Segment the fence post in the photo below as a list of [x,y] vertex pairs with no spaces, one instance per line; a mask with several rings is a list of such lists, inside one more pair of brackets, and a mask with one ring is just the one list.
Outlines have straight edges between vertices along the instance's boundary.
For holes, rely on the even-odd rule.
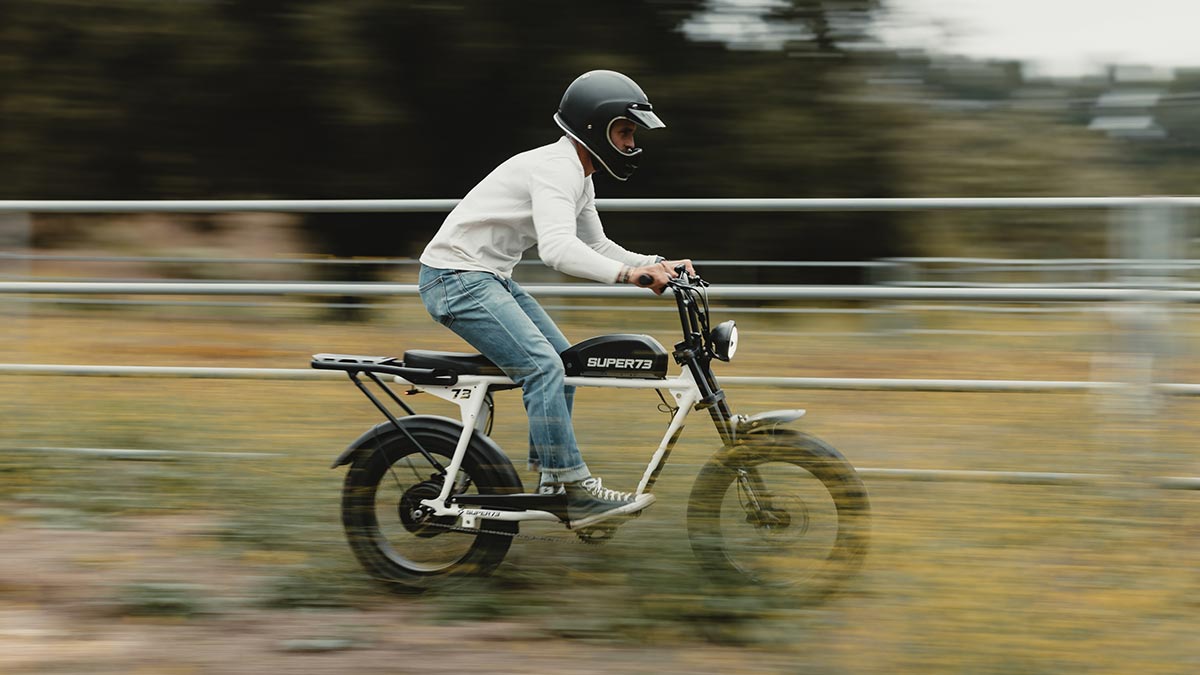
[[1114,371],[1108,378],[1128,385],[1109,399],[1110,409],[1106,411],[1118,452],[1119,472],[1130,478],[1142,478],[1169,464],[1170,449],[1161,446],[1157,416],[1163,403],[1154,386],[1175,351],[1172,336],[1172,307],[1155,291],[1172,286],[1175,272],[1171,263],[1176,259],[1184,241],[1179,222],[1179,208],[1167,200],[1150,200],[1133,206],[1112,211],[1110,255],[1124,261],[1114,266],[1110,281],[1125,287],[1143,291],[1137,299],[1110,305],[1111,342],[1106,357]]
[[[32,247],[32,219],[28,212],[0,212],[0,279],[26,280],[31,277],[31,262],[26,256]],[[9,360],[24,363],[29,362],[26,346],[28,339],[30,305],[19,298],[7,297],[0,301],[0,321],[6,325],[0,334],[6,337],[0,341],[0,348]],[[24,388],[29,385],[19,381],[0,384],[0,399],[6,400],[6,415],[10,421],[21,419],[28,412],[22,409],[29,397],[25,395]],[[0,447],[15,445],[19,428],[18,424],[3,424],[7,432],[0,433]]]

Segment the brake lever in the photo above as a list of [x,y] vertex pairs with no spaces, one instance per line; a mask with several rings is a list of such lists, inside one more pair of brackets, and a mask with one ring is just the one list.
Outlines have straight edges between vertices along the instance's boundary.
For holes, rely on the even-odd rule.
[[707,287],[709,284],[698,275],[688,274],[686,263],[681,263],[675,266],[674,270],[679,281],[683,282],[685,285],[693,287]]
[[[668,280],[668,286],[673,286],[685,288],[701,288],[710,286],[709,282],[705,281],[698,275],[692,275],[687,272],[687,268],[685,264],[680,264],[675,267],[676,277]],[[641,287],[650,287],[653,283],[653,278],[648,274],[640,274],[636,281],[637,285]]]
[[[686,287],[707,286],[710,284],[697,276],[688,275],[685,270],[675,278],[669,279],[668,285]],[[640,274],[636,281],[637,285],[641,287],[650,287],[653,283],[653,278],[648,274]]]

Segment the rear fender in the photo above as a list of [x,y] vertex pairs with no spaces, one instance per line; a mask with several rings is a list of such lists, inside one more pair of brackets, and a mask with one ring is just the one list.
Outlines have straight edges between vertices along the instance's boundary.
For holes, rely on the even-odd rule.
[[[450,418],[431,415],[415,415],[401,418],[398,426],[390,421],[380,423],[364,433],[347,447],[334,461],[330,468],[336,468],[353,462],[358,453],[371,450],[378,445],[404,433],[431,432],[453,438],[459,438],[462,430],[461,422]],[[510,460],[492,439],[476,431],[472,436],[468,446],[467,452],[479,457],[483,464],[491,466],[501,473],[505,484],[522,488],[522,483]]]

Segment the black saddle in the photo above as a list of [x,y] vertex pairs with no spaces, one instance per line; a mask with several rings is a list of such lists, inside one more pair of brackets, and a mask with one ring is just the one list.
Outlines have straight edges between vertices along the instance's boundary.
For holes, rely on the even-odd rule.
[[404,367],[453,372],[462,375],[491,375],[504,376],[503,371],[483,355],[478,353],[451,352],[427,350],[409,350],[404,352],[402,359]]

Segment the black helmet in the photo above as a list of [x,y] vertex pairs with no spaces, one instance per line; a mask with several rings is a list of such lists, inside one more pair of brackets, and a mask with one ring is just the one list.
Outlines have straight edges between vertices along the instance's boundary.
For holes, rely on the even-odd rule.
[[665,124],[659,119],[644,92],[633,80],[620,73],[607,70],[594,70],[581,75],[567,88],[554,119],[565,132],[583,145],[596,160],[612,175],[619,180],[625,181],[637,167],[641,148],[636,148],[628,152],[622,152],[611,142],[610,127],[617,119],[627,119],[646,129],[664,128]]

